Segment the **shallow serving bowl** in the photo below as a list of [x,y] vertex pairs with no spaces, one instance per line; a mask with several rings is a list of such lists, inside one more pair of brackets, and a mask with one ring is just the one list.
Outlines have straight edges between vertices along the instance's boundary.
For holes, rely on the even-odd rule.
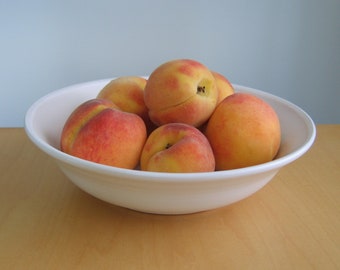
[[83,102],[96,96],[103,86],[108,83],[109,79],[78,84],[55,91],[41,98],[30,107],[25,117],[25,131],[34,144],[44,152],[53,158],[67,177],[76,185],[83,190],[96,197],[112,204],[144,212],[162,214],[185,214],[213,209],[231,204],[247,197],[259,190],[270,181],[281,168],[302,156],[313,144],[316,134],[315,126],[311,118],[301,109],[295,105],[279,97],[244,86],[234,85],[235,91],[250,93],[260,97],[273,106],[279,116],[282,132],[282,141],[279,153],[274,160],[263,164],[235,170],[200,173],[160,173],[123,169],[99,164],[80,159],[64,153],[59,150],[59,143],[61,131],[66,120],[72,111]]

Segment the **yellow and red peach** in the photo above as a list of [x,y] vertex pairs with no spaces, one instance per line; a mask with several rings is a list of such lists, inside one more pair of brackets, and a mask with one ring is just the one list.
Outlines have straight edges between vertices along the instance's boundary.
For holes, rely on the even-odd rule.
[[195,172],[210,172],[215,170],[215,162],[213,152],[207,138],[196,128],[190,125],[179,123],[170,123],[161,126],[154,130],[149,136],[142,151],[140,164],[142,170],[147,171],[180,173]]
[[217,104],[219,104],[223,99],[232,94],[235,92],[233,87],[229,80],[223,75],[222,74],[215,71],[211,71],[214,77],[215,77],[217,88],[218,93]]
[[149,77],[144,90],[145,105],[148,107],[150,119],[158,126],[169,123],[184,123],[198,127],[208,120],[216,106],[218,96],[215,79],[209,69],[201,63],[194,60],[186,59],[178,59],[166,62],[156,68]]
[[123,111],[137,114],[143,119],[150,133],[155,127],[149,118],[148,114],[148,110],[145,104],[144,99],[144,89],[147,81],[148,80],[144,78],[139,76],[124,76],[113,79],[101,89],[96,98],[101,98],[110,100],[114,103]]
[[259,164],[267,162],[273,159],[279,150],[281,139],[280,123],[277,115],[275,111],[268,103],[252,94],[242,93],[236,93],[224,99],[217,107],[207,124],[205,134],[209,141],[214,152],[216,166],[216,170],[236,169]]
[[87,101],[78,106],[69,116],[63,128],[61,135],[61,150],[66,153],[80,158],[98,163],[122,168],[133,169],[138,165],[142,149],[146,140],[146,128],[143,120],[138,115],[121,111],[115,104],[108,100],[95,98]]

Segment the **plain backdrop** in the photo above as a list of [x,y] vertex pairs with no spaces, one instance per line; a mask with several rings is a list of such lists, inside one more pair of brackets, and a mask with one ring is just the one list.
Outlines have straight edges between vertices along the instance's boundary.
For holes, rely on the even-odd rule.
[[316,123],[340,123],[340,0],[290,0],[226,1],[174,0],[170,1],[154,0],[150,1],[74,0],[43,1],[39,0],[0,0],[0,127],[23,127],[25,112],[33,102],[47,93],[72,84],[106,78],[128,75],[147,75],[160,64],[166,61],[178,58],[191,58],[201,62],[210,68],[224,74],[232,83],[244,85],[272,93],[293,102],[307,112]]

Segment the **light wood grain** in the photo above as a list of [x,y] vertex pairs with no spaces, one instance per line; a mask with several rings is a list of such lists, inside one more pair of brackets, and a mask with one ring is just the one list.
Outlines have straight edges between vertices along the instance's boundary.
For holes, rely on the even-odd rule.
[[72,184],[60,171],[54,162],[32,144],[27,138],[23,129],[0,129],[0,269],[196,269],[340,269],[340,125],[317,125],[317,138],[311,150],[300,159],[282,169],[274,179],[260,191],[248,198],[232,205],[211,211],[189,215],[175,216],[168,216],[145,214],[107,204],[85,193]]

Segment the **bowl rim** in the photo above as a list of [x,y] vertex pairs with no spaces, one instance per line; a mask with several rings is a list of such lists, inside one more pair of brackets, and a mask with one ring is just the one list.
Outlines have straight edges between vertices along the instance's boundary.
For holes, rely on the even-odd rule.
[[65,153],[49,144],[44,140],[34,131],[33,124],[34,116],[40,105],[46,100],[51,98],[56,95],[59,95],[71,88],[86,86],[93,84],[105,83],[113,78],[80,83],[71,85],[51,92],[41,97],[32,104],[27,111],[25,117],[25,124],[24,128],[26,133],[29,138],[38,148],[58,161],[62,163],[90,171],[94,171],[98,173],[114,177],[126,178],[145,181],[154,182],[195,182],[212,181],[225,180],[228,178],[242,177],[261,173],[276,170],[292,162],[302,156],[312,145],[316,136],[316,128],[314,123],[310,116],[302,109],[291,102],[273,94],[249,87],[237,84],[231,84],[236,88],[242,88],[242,91],[256,93],[278,101],[293,109],[304,121],[307,127],[307,137],[304,143],[292,152],[268,162],[243,168],[210,172],[176,173],[142,171],[134,169],[127,169],[91,162]]

